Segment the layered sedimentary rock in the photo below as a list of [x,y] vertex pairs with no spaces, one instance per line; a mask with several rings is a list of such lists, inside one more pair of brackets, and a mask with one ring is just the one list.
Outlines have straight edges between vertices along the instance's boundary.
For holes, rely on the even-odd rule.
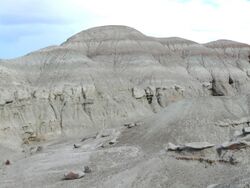
[[[220,40],[204,44],[180,38],[157,38],[147,36],[132,28],[124,26],[104,26],[85,30],[73,36],[60,45],[48,47],[28,54],[19,58],[7,60],[0,60],[0,161],[9,161],[7,165],[0,165],[0,187],[20,187],[20,182],[22,187],[115,187],[167,187],[171,188],[190,187],[245,187],[250,185],[248,177],[249,153],[250,139],[249,135],[250,119],[250,45],[227,40]],[[61,181],[65,173],[74,172],[83,169],[83,165],[90,166],[91,171],[79,180]],[[18,151],[23,151],[24,159]]]
[[50,135],[65,133],[72,133],[87,129],[98,129],[115,125],[127,120],[147,116],[160,111],[171,103],[184,98],[192,98],[202,96],[230,96],[249,93],[250,87],[250,65],[249,61],[250,47],[246,44],[223,40],[202,44],[179,38],[159,38],[149,37],[132,28],[124,26],[104,26],[85,30],[75,35],[59,46],[53,46],[36,51],[19,58],[7,60],[1,60],[0,65],[0,122],[0,139],[7,141],[11,137],[18,141],[33,139]]

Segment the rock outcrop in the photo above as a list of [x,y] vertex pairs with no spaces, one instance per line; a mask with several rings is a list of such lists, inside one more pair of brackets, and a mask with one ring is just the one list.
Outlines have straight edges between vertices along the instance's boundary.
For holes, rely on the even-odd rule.
[[[227,40],[219,40],[204,44],[176,37],[168,38],[160,38],[150,37],[132,28],[124,26],[102,26],[83,31],[71,37],[60,45],[45,48],[15,59],[0,60],[0,151],[7,151],[13,153],[22,147],[23,151],[29,151],[39,164],[38,169],[46,169],[53,174],[66,165],[85,162],[92,162],[94,173],[88,174],[95,179],[90,181],[86,176],[86,187],[111,187],[118,184],[124,187],[204,187],[214,184],[219,187],[227,184],[226,179],[241,173],[247,176],[247,171],[244,167],[249,164],[248,157],[248,151],[250,116],[250,45]],[[43,149],[37,153],[37,143],[60,137],[79,137],[83,138],[81,143],[75,142],[65,146],[59,144],[59,148],[66,146],[66,150],[55,148],[51,145],[47,151]],[[220,157],[214,150],[213,144],[218,145],[222,143],[223,148]],[[181,145],[170,144],[169,148],[178,152],[165,152],[164,148],[167,143],[180,143]],[[69,172],[65,179],[78,178],[84,176]],[[56,186],[72,187],[66,181]],[[27,174],[36,169],[31,167],[24,170]],[[51,180],[45,183],[50,187],[55,182]],[[44,161],[43,154],[49,156],[48,161]],[[35,145],[33,150],[26,149],[30,145]],[[21,166],[20,160],[13,169]],[[27,166],[33,164],[26,158]],[[4,181],[3,186],[9,186],[8,181]],[[6,173],[10,179],[12,170]],[[192,151],[186,152],[183,148],[187,148]],[[231,151],[231,147],[236,148],[235,152]],[[50,152],[51,147],[57,152]],[[61,155],[68,155],[61,160]],[[41,173],[33,172],[39,177]],[[98,183],[101,178],[102,182]]]
[[5,140],[14,135],[16,140],[27,139],[27,130],[38,137],[59,134],[63,132],[73,133],[83,129],[93,129],[104,127],[140,116],[146,116],[159,111],[171,103],[184,98],[203,96],[229,96],[237,94],[244,94],[250,91],[249,73],[250,69],[249,59],[250,49],[249,45],[225,40],[217,41],[205,44],[199,44],[195,42],[179,38],[157,38],[149,37],[132,28],[124,26],[104,26],[85,30],[75,35],[59,46],[53,46],[36,51],[19,58],[8,60],[1,60],[0,65],[1,72],[0,95],[1,126],[0,130],[1,140]]

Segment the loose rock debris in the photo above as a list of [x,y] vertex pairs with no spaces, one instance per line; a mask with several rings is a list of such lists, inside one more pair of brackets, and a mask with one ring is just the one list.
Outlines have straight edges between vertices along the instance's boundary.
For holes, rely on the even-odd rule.
[[131,122],[129,123],[125,123],[124,126],[130,129],[131,128],[142,125],[144,123],[142,122],[134,122],[136,123]]
[[205,162],[211,165],[217,162],[220,163],[222,163],[234,165],[238,163],[236,160],[232,160],[228,159],[230,160],[220,159],[212,159],[201,157],[185,156],[176,156],[175,158],[178,160],[183,160],[194,161]]

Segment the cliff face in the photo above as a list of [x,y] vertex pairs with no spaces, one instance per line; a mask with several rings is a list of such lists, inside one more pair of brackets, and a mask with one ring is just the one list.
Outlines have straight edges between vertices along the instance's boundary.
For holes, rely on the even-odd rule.
[[77,134],[88,129],[97,130],[108,127],[117,126],[126,121],[140,119],[160,111],[171,103],[184,98],[193,98],[203,96],[224,96],[243,95],[250,92],[250,45],[224,40],[202,44],[179,38],[159,38],[149,37],[132,28],[124,26],[104,26],[85,30],[75,35],[59,46],[53,46],[36,51],[19,58],[0,61],[0,139],[2,143],[21,143],[62,134]]

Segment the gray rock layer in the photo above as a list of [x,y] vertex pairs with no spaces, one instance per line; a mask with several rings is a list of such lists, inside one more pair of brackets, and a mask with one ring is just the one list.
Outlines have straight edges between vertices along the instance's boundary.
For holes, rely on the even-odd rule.
[[149,37],[132,28],[124,26],[104,26],[85,30],[75,35],[59,46],[53,46],[36,51],[19,58],[7,60],[1,60],[0,65],[0,136],[1,141],[8,142],[9,138],[18,142],[27,138],[27,134],[32,134],[38,137],[54,136],[63,132],[72,133],[87,129],[97,129],[109,126],[112,124],[116,125],[123,121],[140,117],[144,117],[159,111],[173,102],[186,98],[204,96],[229,96],[249,93],[250,87],[249,77],[250,73],[250,49],[249,45],[231,41],[223,40],[202,44],[179,38],[159,38]]
[[[83,162],[89,162],[95,166],[96,174],[85,181],[87,187],[112,187],[116,185],[123,187],[203,187],[212,185],[216,187],[237,187],[249,186],[247,165],[249,165],[248,155],[249,155],[248,145],[244,145],[244,149],[233,144],[224,148],[218,153],[213,145],[217,146],[226,143],[249,143],[250,107],[250,45],[228,40],[219,40],[204,44],[176,37],[168,38],[157,38],[147,36],[132,28],[124,26],[102,26],[83,31],[73,36],[60,45],[48,47],[28,54],[20,58],[5,60],[0,60],[0,142],[1,160],[5,160],[9,155],[14,159],[18,158],[16,151],[22,150],[26,153],[35,154],[34,148],[40,148],[35,144],[62,136],[66,138],[72,136],[77,137],[92,132],[100,132],[95,136],[91,136],[80,144],[75,144],[74,157],[71,161],[57,156],[72,156],[71,151],[67,145],[59,145],[57,149],[52,145],[50,150],[43,149],[35,156],[24,160],[30,168],[25,168],[26,180],[17,174],[18,181],[23,181],[23,186],[35,186],[29,178],[34,160],[39,164],[37,168],[46,173],[41,176],[42,172],[34,172],[34,177],[40,184],[35,185],[53,187],[73,187],[68,183],[59,183],[54,179],[45,180],[48,176],[46,170],[53,174],[73,164]],[[20,170],[23,164],[20,160],[15,167],[3,172],[4,176],[0,177],[3,187],[15,187],[13,172]],[[181,145],[188,143],[189,148],[196,148],[195,151],[184,150],[179,153],[174,151],[170,153],[163,150],[169,142]],[[103,136],[110,128],[119,129],[123,127],[123,131],[111,130],[113,136]],[[47,166],[43,164],[43,154],[48,157]],[[76,162],[80,155],[86,156]],[[33,150],[27,147],[34,144]],[[227,180],[233,177],[235,182]],[[209,147],[203,145],[209,142]],[[57,173],[55,177],[62,177]],[[52,166],[58,170],[53,171]]]

